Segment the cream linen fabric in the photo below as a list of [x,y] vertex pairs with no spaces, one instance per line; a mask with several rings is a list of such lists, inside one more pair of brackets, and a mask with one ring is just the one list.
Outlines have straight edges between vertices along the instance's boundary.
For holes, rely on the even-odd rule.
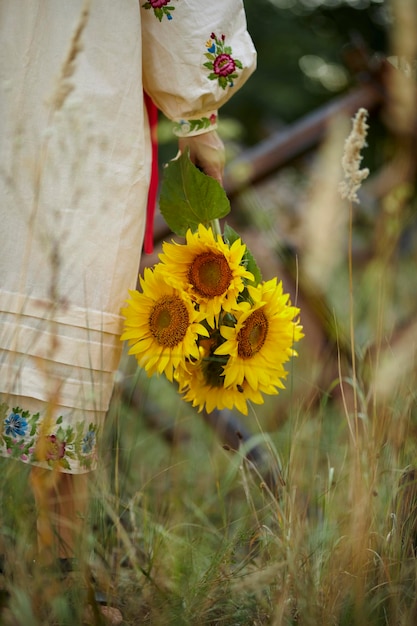
[[[1,54],[0,59],[0,375],[0,452],[21,460],[76,473],[94,468],[96,439],[112,394],[113,378],[120,358],[121,306],[136,281],[145,222],[145,211],[150,172],[149,128],[143,102],[143,86],[169,119],[176,121],[209,116],[243,84],[255,66],[255,53],[246,29],[242,3],[237,0],[150,2],[99,0],[86,4],[78,0],[2,0],[0,7]],[[242,65],[233,86],[221,87],[205,67],[205,43],[213,31],[225,35]],[[48,443],[48,451],[41,461],[35,453],[40,435]],[[158,17],[158,6],[172,6],[171,19]]]

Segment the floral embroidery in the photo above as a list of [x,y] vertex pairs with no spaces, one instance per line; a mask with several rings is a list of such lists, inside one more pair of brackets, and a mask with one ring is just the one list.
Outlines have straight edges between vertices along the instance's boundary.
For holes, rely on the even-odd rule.
[[96,436],[95,431],[92,427],[89,428],[91,429],[87,432],[82,441],[82,452],[85,454],[90,454],[93,449],[95,445]]
[[232,48],[225,45],[225,36],[223,33],[219,39],[214,32],[206,43],[207,52],[204,56],[209,60],[203,65],[212,71],[207,78],[213,80],[217,80],[221,88],[225,89],[228,85],[232,87],[237,76],[236,69],[242,69],[242,63],[237,59],[232,57]]
[[25,411],[18,407],[9,408],[7,404],[3,403],[0,406],[0,419],[3,423],[3,433],[1,437],[3,444],[3,451],[7,456],[20,459],[27,462],[33,454],[34,450],[34,435],[36,431],[36,422],[39,417],[39,413],[31,415],[29,411]]
[[201,131],[209,129],[212,127],[214,128],[217,122],[217,116],[214,112],[210,117],[204,117],[196,119],[189,120],[181,119],[179,122],[175,123],[173,129],[175,134],[180,136],[184,136],[192,132]]
[[47,443],[45,455],[47,461],[58,461],[64,458],[65,454],[66,442],[59,440],[55,434],[47,436]]
[[28,427],[28,423],[24,417],[18,413],[13,411],[4,421],[5,429],[5,434],[12,437],[23,437],[25,434]]
[[142,5],[142,7],[148,10],[152,9],[156,18],[161,22],[165,15],[169,21],[173,19],[172,13],[175,9],[175,7],[167,6],[171,0],[149,0]]
[[97,426],[92,423],[86,425],[84,420],[81,420],[74,425],[65,425],[63,416],[59,416],[52,425],[50,434],[43,435],[43,441],[39,439],[42,420],[39,413],[32,413],[19,407],[10,408],[3,402],[0,406],[0,424],[3,423],[3,428],[0,432],[0,451],[5,456],[18,459],[25,462],[39,464],[49,468],[58,467],[68,471],[81,468],[89,470],[95,464],[96,458]]

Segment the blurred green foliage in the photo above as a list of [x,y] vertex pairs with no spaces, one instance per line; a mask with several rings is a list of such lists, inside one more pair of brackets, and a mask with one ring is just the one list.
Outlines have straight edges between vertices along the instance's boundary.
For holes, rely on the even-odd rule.
[[255,73],[237,95],[222,108],[222,116],[229,116],[240,121],[244,130],[243,141],[248,144],[257,143],[282,124],[294,121],[350,87],[356,81],[344,64],[343,51],[353,40],[362,41],[371,54],[387,52],[387,32],[390,21],[388,2],[370,0],[351,2],[307,0],[246,0],[245,5],[249,30],[258,53],[258,66]]

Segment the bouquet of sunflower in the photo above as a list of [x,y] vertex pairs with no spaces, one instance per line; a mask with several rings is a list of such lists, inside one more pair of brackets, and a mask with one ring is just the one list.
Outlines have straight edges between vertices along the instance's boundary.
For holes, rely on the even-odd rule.
[[247,401],[262,404],[264,394],[277,394],[287,375],[284,366],[296,353],[293,346],[303,335],[299,319],[299,309],[291,305],[288,295],[283,293],[282,283],[276,279],[263,281],[255,260],[236,232],[228,226],[220,233],[219,220],[230,212],[230,204],[222,187],[213,179],[200,172],[191,162],[186,153],[166,167],[160,195],[160,210],[172,231],[185,239],[185,243],[165,242],[157,264],[152,268],[146,268],[140,280],[140,290],[132,290],[122,313],[125,318],[122,340],[127,340],[132,354],[148,375],[163,374],[178,385],[179,392],[200,411],[204,408],[208,413],[214,409],[235,408],[244,414],[248,412]]

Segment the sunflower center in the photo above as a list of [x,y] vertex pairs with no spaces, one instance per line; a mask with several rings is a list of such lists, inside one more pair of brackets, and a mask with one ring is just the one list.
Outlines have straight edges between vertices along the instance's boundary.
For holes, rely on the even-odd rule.
[[232,273],[228,263],[224,255],[209,251],[202,253],[195,257],[190,267],[188,277],[195,290],[201,295],[207,297],[213,297],[221,295],[227,291],[232,279]]
[[238,347],[238,355],[242,358],[250,358],[260,350],[264,344],[268,333],[268,321],[263,309],[259,309],[250,315],[237,335]]
[[187,308],[184,302],[179,297],[175,296],[163,296],[156,302],[151,311],[149,317],[149,327],[152,334],[160,345],[171,348],[179,344],[185,338],[189,323],[189,316]]

